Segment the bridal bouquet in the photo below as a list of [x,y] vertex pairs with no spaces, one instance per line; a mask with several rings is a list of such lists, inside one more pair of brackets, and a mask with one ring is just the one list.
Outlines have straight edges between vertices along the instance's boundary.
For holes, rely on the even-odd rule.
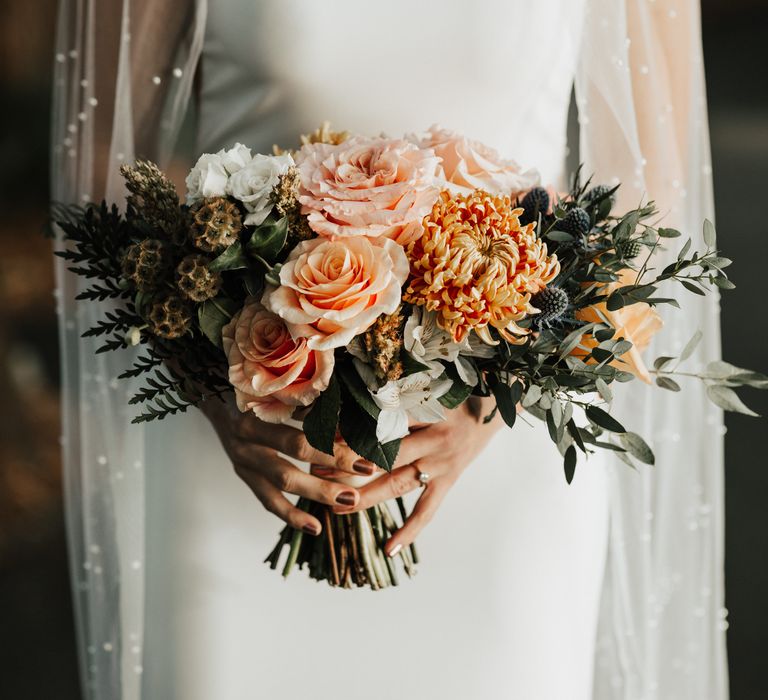
[[[106,337],[100,352],[142,344],[146,350],[122,376],[145,380],[132,402],[144,407],[134,421],[159,419],[232,392],[240,410],[272,423],[300,420],[310,445],[331,455],[338,440],[383,469],[391,469],[410,424],[435,422],[473,396],[494,397],[497,412],[511,428],[521,408],[544,423],[563,458],[565,478],[571,482],[579,455],[609,448],[627,462],[653,463],[653,453],[641,436],[629,431],[609,412],[614,383],[640,379],[677,392],[676,367],[695,349],[698,333],[677,358],[659,357],[649,370],[639,355],[661,324],[654,306],[678,303],[661,285],[675,283],[697,295],[708,285],[731,289],[725,270],[731,261],[717,253],[713,226],[704,222],[705,250],[693,252],[689,239],[672,265],[653,270],[653,252],[681,233],[655,225],[657,212],[652,202],[621,214],[613,213],[615,187],[581,185],[577,174],[571,192],[560,197],[540,186],[534,171],[524,172],[486,146],[439,128],[405,138],[367,137],[332,132],[325,126],[304,139],[299,150],[255,155],[244,145],[201,156],[187,177],[185,204],[160,169],[145,160],[121,167],[129,193],[124,214],[106,204],[60,210],[57,221],[69,246],[60,254],[93,283],[80,297],[90,301],[117,300],[103,320],[86,334]],[[285,546],[289,549],[283,572],[306,565],[311,576],[337,586],[368,586],[375,589],[398,583],[395,561],[383,555],[383,546],[407,513],[401,501],[393,512],[386,504],[350,515],[336,515],[328,507],[301,498],[298,505],[326,523],[321,536],[309,538],[287,526],[267,561],[276,569]],[[750,413],[732,389],[744,385],[767,388],[767,377],[715,361],[696,375],[706,382],[709,397],[722,408]],[[409,547],[398,554],[407,574],[413,574],[416,552]]]

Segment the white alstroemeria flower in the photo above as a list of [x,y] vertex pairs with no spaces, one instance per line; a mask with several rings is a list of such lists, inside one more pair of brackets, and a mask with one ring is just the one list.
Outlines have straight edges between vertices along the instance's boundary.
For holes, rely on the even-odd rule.
[[225,196],[229,177],[224,165],[224,158],[219,154],[208,154],[202,154],[187,176],[186,181],[186,201],[189,206],[205,198]]
[[409,419],[423,423],[433,423],[444,419],[443,407],[437,400],[451,389],[452,382],[449,378],[435,379],[428,372],[424,371],[396,380],[389,381],[377,391],[372,393],[372,398],[380,409],[376,430],[377,438],[382,443],[404,437],[409,433]]
[[[471,386],[476,385],[479,379],[471,362],[465,358],[469,356],[486,356],[488,346],[480,342],[473,344],[468,336],[460,343],[456,343],[449,334],[437,325],[437,314],[416,306],[406,322],[404,330],[404,347],[415,359],[428,367],[429,374],[437,379],[443,372],[444,367],[439,360],[454,364],[457,372],[462,381]],[[493,354],[493,348],[489,349]]]
[[346,347],[347,352],[353,357],[353,363],[359,375],[371,392],[375,392],[380,387],[374,369],[369,363],[367,352],[363,349],[362,336],[355,336]]
[[222,165],[230,176],[237,172],[247,165],[252,160],[251,149],[238,142],[232,148],[220,150],[217,154],[221,159]]
[[245,165],[232,175],[229,179],[227,190],[230,195],[243,203],[248,213],[244,220],[244,224],[257,226],[263,223],[273,208],[273,203],[271,197],[274,187],[278,184],[280,176],[286,172],[294,163],[293,158],[288,154],[273,156],[257,154]]

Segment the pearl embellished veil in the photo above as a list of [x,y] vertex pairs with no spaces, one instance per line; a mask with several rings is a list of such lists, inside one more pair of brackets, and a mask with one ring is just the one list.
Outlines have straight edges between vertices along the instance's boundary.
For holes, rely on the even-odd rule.
[[[727,697],[722,576],[723,538],[722,418],[697,385],[686,386],[682,395],[641,387],[634,383],[631,398],[617,391],[617,413],[653,444],[658,465],[633,471],[617,460],[611,471],[610,539],[595,669],[595,700],[647,700],[651,699],[722,700]],[[115,379],[130,358],[122,353],[93,355],[98,342],[80,335],[103,314],[103,307],[74,302],[80,282],[57,263],[63,391],[63,454],[66,515],[82,676],[86,697],[96,700],[138,700],[142,697],[141,662],[144,607],[144,519],[143,430],[130,424],[130,382]],[[664,215],[664,225],[676,227],[700,245],[702,219],[712,216],[711,172],[697,0],[587,0],[582,25],[568,28],[581,34],[580,58],[574,77],[580,124],[580,154],[586,170],[599,182],[622,181],[619,206],[634,206],[650,192]],[[185,113],[203,44],[207,0],[61,0],[55,61],[52,137],[52,193],[55,202],[122,201],[118,165],[140,155],[166,165]],[[685,297],[682,310],[665,313],[667,324],[646,357],[677,353],[697,328],[705,338],[689,362],[694,366],[720,357],[717,293],[707,298]],[[657,268],[675,257],[672,250],[658,253]]]

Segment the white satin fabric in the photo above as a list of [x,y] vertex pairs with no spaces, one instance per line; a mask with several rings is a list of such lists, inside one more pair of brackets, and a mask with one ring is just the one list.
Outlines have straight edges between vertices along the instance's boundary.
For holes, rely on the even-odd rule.
[[[424,562],[416,579],[383,593],[331,590],[295,572],[286,583],[261,563],[279,527],[234,475],[210,428],[196,411],[147,428],[127,427],[126,387],[115,382],[126,356],[102,355],[93,362],[93,340],[77,338],[102,310],[73,303],[76,281],[59,269],[65,404],[64,450],[69,537],[84,683],[88,698],[135,700],[289,698],[474,698],[723,700],[726,696],[722,606],[722,501],[720,415],[704,406],[693,386],[684,398],[640,391],[618,408],[658,451],[658,467],[635,473],[619,462],[596,458],[580,463],[573,485],[565,486],[559,456],[540,425],[501,432],[463,476],[419,542]],[[648,189],[660,202],[667,221],[699,239],[700,220],[711,211],[710,174],[697,7],[695,0],[477,0],[471,3],[431,0],[381,3],[220,0],[61,0],[54,112],[54,199],[121,198],[113,173],[138,153],[165,161],[182,118],[193,75],[200,66],[199,147],[213,150],[238,139],[264,153],[329,119],[342,129],[397,134],[439,122],[499,148],[504,154],[541,170],[544,181],[561,184],[570,86],[576,81],[583,160],[600,181],[622,178],[624,205],[635,205]],[[671,319],[657,349],[675,352],[697,326],[707,337],[694,362],[718,356],[716,307],[697,298]]]

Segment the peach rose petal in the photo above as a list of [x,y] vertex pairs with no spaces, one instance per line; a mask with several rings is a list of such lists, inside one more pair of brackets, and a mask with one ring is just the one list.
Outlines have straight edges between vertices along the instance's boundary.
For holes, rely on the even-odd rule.
[[229,363],[229,380],[233,387],[238,408],[242,411],[251,411],[261,419],[270,422],[283,422],[289,419],[297,406],[308,406],[328,386],[334,366],[334,352],[310,349],[305,338],[293,338],[282,319],[269,311],[253,298],[248,298],[243,307],[222,330],[223,347]]
[[280,287],[268,286],[263,297],[263,305],[284,320],[293,338],[306,338],[308,347],[314,350],[328,350],[348,344],[353,337],[368,329],[380,315],[392,313],[400,303],[402,286],[408,277],[409,262],[401,246],[388,238],[371,239],[364,237],[355,237],[337,241],[318,238],[302,242],[292,251],[280,270]]

